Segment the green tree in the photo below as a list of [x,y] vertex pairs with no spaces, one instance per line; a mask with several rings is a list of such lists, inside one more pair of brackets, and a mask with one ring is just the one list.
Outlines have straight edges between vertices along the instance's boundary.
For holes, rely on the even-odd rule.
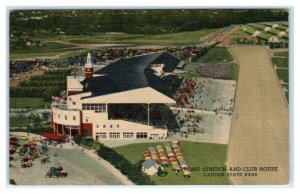
[[74,136],[74,142],[79,145],[81,144],[82,140],[83,140],[81,136],[77,134],[77,135]]

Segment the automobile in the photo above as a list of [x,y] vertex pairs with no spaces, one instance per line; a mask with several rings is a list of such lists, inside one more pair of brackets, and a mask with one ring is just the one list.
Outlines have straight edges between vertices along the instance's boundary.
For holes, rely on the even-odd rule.
[[31,141],[34,142],[38,142],[40,140],[36,137],[32,137]]
[[31,154],[32,159],[35,159],[40,157],[38,153],[35,152]]
[[49,162],[49,157],[46,157],[42,158],[40,162],[41,164],[45,164],[45,163]]
[[28,140],[28,137],[26,136],[21,136],[20,139],[24,141]]
[[16,153],[19,153],[22,148],[23,147],[19,147],[16,149]]
[[29,144],[27,145],[32,146],[36,146],[38,144],[35,142],[31,141],[27,143]]
[[24,157],[21,161],[21,163],[25,163],[29,162],[30,158],[28,157]]
[[24,163],[20,166],[23,168],[27,168],[32,166],[32,163],[28,162]]
[[53,174],[54,173],[50,170],[46,173],[45,178],[51,178]]
[[66,178],[68,175],[69,174],[65,171],[61,171],[60,176],[62,178]]
[[53,178],[59,178],[61,175],[61,171],[57,170],[55,170],[53,174]]

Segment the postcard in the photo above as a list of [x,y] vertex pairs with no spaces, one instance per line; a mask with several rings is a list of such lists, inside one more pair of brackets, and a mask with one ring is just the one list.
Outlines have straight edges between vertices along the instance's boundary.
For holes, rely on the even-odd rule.
[[8,174],[10,187],[24,186],[65,185],[71,186],[96,185],[285,185],[289,183],[289,43],[289,9],[283,9],[87,9],[26,9],[9,9],[9,148],[9,161]]

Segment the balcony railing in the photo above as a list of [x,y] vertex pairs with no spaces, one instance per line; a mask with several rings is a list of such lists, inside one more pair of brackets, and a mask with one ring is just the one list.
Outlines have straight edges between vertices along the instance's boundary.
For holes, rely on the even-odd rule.
[[79,109],[68,109],[68,108],[67,104],[64,104],[52,103],[52,108],[54,108],[62,110],[77,111],[79,111]]

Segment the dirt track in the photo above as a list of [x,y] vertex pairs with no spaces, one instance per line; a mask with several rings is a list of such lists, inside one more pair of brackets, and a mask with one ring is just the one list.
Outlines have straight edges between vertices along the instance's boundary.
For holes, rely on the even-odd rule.
[[[232,184],[287,184],[289,180],[288,177],[289,162],[288,145],[288,109],[285,103],[284,98],[277,80],[272,69],[269,50],[265,47],[261,46],[242,46],[238,47],[232,47],[231,50],[240,65],[240,69],[237,87],[235,106],[232,122],[230,138],[228,148],[228,156],[227,165],[233,167],[257,167],[257,176],[249,177],[245,177],[243,172],[243,177],[231,177]],[[259,171],[259,167],[278,167],[278,171]]]

